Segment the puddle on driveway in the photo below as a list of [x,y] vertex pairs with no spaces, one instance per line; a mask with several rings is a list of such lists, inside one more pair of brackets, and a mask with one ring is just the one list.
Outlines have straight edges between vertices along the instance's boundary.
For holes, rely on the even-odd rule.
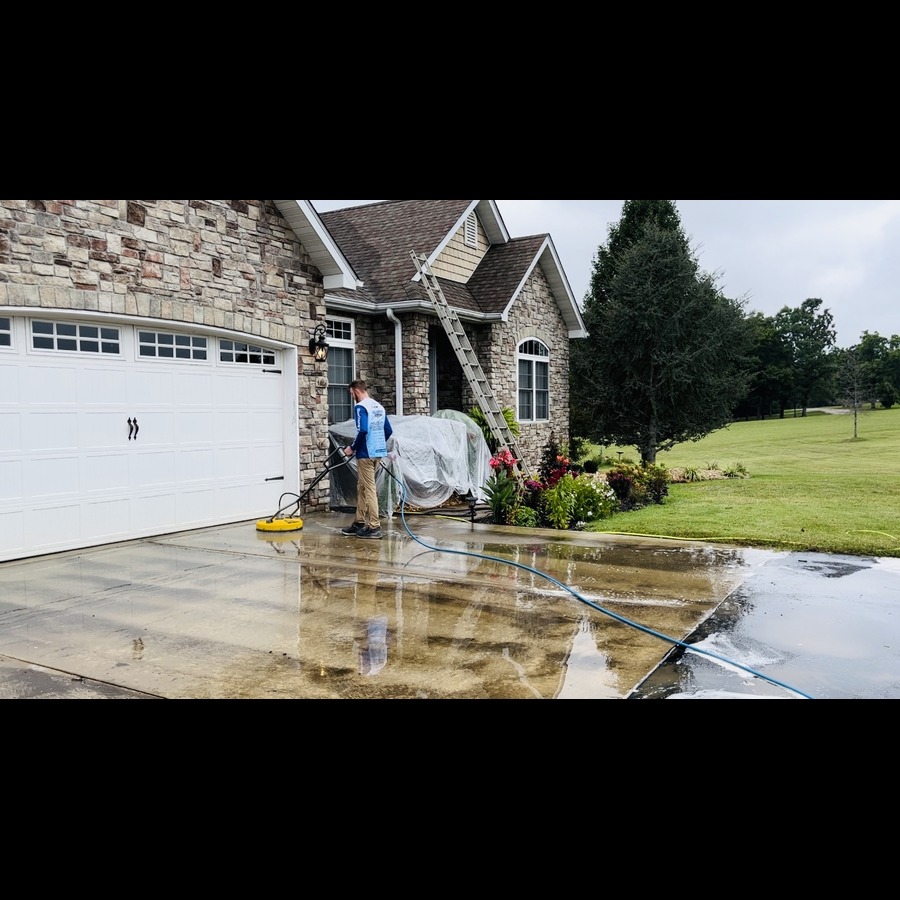
[[[821,595],[823,585],[849,584],[879,568],[873,561],[839,579],[808,570],[824,563],[817,557],[800,564],[772,553],[646,539],[493,528],[431,518],[412,521],[413,538],[398,520],[390,523],[382,542],[367,542],[339,535],[346,518],[330,515],[311,519],[300,534],[273,539],[244,524],[0,566],[0,696],[18,696],[14,670],[38,668],[79,678],[80,697],[89,683],[121,689],[123,695],[189,699],[611,699],[701,696],[706,688],[697,673],[674,659],[655,672],[676,644],[695,633],[744,666],[751,659],[767,670],[799,678],[785,681],[804,692],[824,685],[812,671],[790,670],[765,631],[742,644],[738,625],[772,601],[766,616],[782,641],[791,641],[778,600],[786,591]],[[896,686],[896,649],[883,660]],[[813,643],[809,630],[797,621],[797,638]],[[762,682],[762,695],[786,696]],[[777,590],[763,591],[767,578],[779,584]]]

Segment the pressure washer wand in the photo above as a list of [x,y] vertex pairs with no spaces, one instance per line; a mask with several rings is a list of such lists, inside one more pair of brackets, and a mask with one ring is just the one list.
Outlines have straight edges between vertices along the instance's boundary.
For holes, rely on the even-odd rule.
[[[304,501],[312,491],[326,476],[350,462],[349,458],[344,455],[342,461],[334,466],[330,464],[331,459],[343,448],[336,447],[334,451],[326,458],[324,471],[317,476],[302,495],[284,494],[280,497],[278,511],[271,517],[257,523],[257,530],[266,533],[303,530],[303,521],[297,516]],[[288,495],[295,498],[292,502],[284,506],[280,505]]]
[[[337,447],[326,459],[324,471],[317,476],[302,495],[298,498],[297,505],[298,510],[302,503],[322,480],[334,471],[341,468],[350,462],[350,458],[345,455],[342,448]],[[342,461],[334,465],[329,465],[330,460],[340,451],[343,457]]]

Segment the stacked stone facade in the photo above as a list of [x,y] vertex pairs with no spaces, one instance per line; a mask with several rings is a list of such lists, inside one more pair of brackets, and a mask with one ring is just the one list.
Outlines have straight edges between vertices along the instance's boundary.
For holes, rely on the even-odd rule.
[[[308,484],[319,474],[329,451],[327,367],[313,361],[306,349],[313,327],[326,319],[322,276],[272,200],[0,200],[0,306],[130,317],[218,329],[298,347],[299,383],[298,411],[301,484]],[[543,271],[538,266],[512,309],[508,323],[464,325],[500,405],[518,409],[517,349],[524,340],[538,339],[551,350],[551,422],[522,425],[520,443],[529,465],[535,469],[549,440],[565,443],[569,437],[569,344],[567,328]],[[438,345],[438,406],[467,412],[476,404],[437,318],[418,313],[402,315],[403,413],[410,416],[431,414],[430,345]],[[396,414],[397,373],[394,323],[381,315],[357,318],[357,375],[367,380],[389,413]],[[434,271],[461,282],[470,278],[489,247],[480,222],[477,248],[466,247],[463,228],[448,245]],[[327,481],[309,501],[313,507],[328,502]]]
[[328,449],[327,382],[323,367],[314,363],[305,348],[312,327],[326,315],[322,277],[271,200],[0,200],[0,306],[107,314],[114,317],[138,317],[193,326],[204,326],[298,346],[301,395],[298,399],[301,484],[315,476]]
[[[522,423],[519,444],[528,465],[536,471],[546,447],[552,439],[561,445],[568,442],[570,406],[568,330],[543,270],[538,266],[512,309],[508,322],[488,325],[464,322],[466,333],[498,402],[502,406],[518,410],[518,349],[522,342],[535,339],[544,343],[550,350],[551,405],[549,422]],[[404,410],[407,415],[431,415],[431,375],[429,361],[430,339],[438,345],[438,407],[467,413],[477,404],[443,329],[434,318],[421,315],[401,316],[403,326]],[[395,394],[393,325],[389,324],[375,340],[376,352],[370,359],[361,348],[362,368],[372,374],[388,412],[393,412]]]

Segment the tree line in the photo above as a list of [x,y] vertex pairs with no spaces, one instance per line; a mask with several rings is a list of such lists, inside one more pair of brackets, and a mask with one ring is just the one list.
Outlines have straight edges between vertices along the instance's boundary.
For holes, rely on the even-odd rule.
[[900,337],[864,332],[858,344],[846,349],[837,348],[833,317],[820,298],[807,299],[797,308],[784,307],[775,317],[746,311],[745,301],[724,296],[714,275],[704,272],[684,232],[673,200],[626,200],[620,220],[609,227],[608,240],[595,255],[590,286],[582,306],[589,337],[573,343],[571,357],[571,435],[604,446],[635,446],[645,465],[655,464],[658,453],[689,441],[697,441],[739,418],[783,417],[792,409],[805,416],[811,407],[840,404],[857,410],[867,405],[889,408],[900,402]]

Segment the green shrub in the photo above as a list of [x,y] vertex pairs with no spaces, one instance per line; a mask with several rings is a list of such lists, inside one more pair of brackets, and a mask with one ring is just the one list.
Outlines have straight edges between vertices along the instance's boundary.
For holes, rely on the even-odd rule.
[[558,530],[568,530],[571,526],[575,517],[576,500],[574,484],[577,479],[570,475],[566,475],[553,486],[542,492],[542,512],[545,520],[549,526]]
[[519,506],[514,511],[510,517],[509,524],[516,527],[529,528],[537,528],[540,521],[538,511],[532,507],[526,506]]
[[670,476],[666,467],[662,465],[642,466],[622,463],[615,466],[607,475],[607,481],[618,500],[622,512],[639,509],[649,504],[663,504],[669,494]]
[[509,520],[518,505],[519,486],[515,477],[505,471],[498,471],[488,479],[485,485],[485,491],[487,502],[491,509],[494,524],[509,524]]
[[572,520],[570,527],[579,528],[610,517],[619,511],[618,499],[613,491],[607,483],[591,478],[582,477],[573,479],[572,487],[575,501]]
[[[469,417],[478,425],[482,432],[492,454],[496,453],[499,448],[498,442],[492,433],[490,425],[480,407],[473,407],[469,413]],[[510,407],[505,407],[502,411],[506,424],[514,438],[519,439],[521,431],[520,425],[517,420],[515,411]]]
[[660,505],[664,504],[669,494],[670,476],[665,465],[650,465],[641,468],[641,481],[646,487],[648,500],[652,503]]

